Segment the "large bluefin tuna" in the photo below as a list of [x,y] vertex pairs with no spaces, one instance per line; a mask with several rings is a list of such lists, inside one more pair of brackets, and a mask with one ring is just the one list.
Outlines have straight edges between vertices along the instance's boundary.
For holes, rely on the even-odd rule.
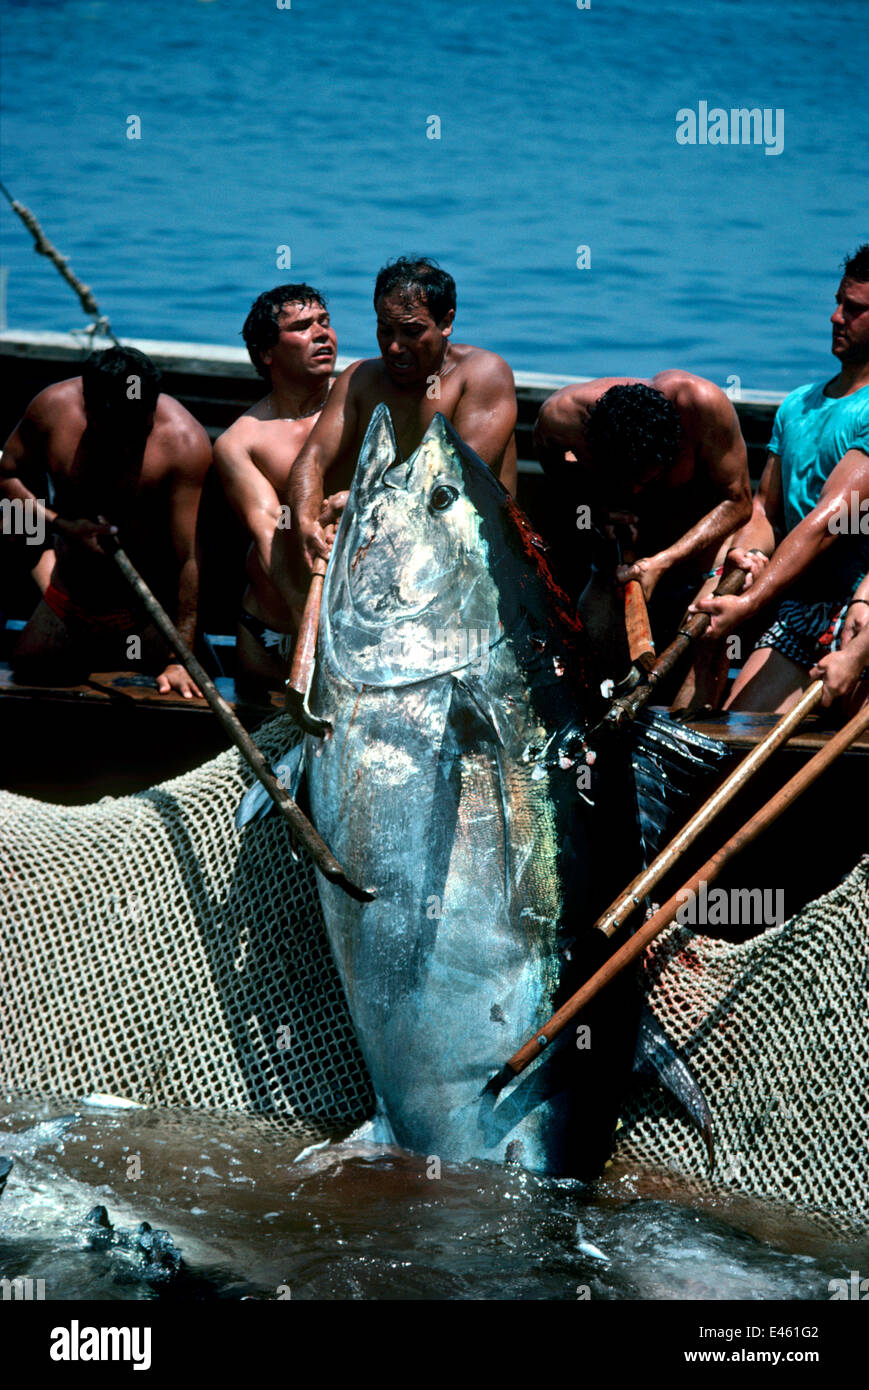
[[[623,882],[634,872],[635,811],[625,750],[613,749],[606,777],[575,758],[582,730],[600,716],[601,698],[589,667],[584,633],[550,574],[544,548],[515,502],[439,414],[409,461],[399,459],[388,409],[379,406],[368,429],[327,572],[309,708],[332,725],[326,739],[306,735],[284,761],[284,777],[294,785],[304,770],[313,822],[353,880],[376,889],[376,900],[361,905],[318,875],[328,934],[375,1090],[399,1144],[445,1158],[514,1158],[536,1171],[567,1173],[589,1166],[590,1093],[579,1072],[594,1052],[596,1078],[607,1063],[631,1064],[636,1019],[623,1016],[609,1040],[567,1035],[494,1107],[479,1096],[488,1079],[576,985],[580,931],[619,885],[605,869],[614,856]],[[255,789],[240,819],[249,817],[258,798]]]

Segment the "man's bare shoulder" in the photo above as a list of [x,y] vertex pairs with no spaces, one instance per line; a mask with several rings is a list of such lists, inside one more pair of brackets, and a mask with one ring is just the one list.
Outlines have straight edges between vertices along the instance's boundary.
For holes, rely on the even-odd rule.
[[675,404],[677,408],[716,415],[733,415],[732,405],[724,391],[712,381],[681,369],[670,369],[657,373],[650,383]]
[[456,361],[457,368],[469,383],[484,381],[488,383],[502,382],[513,386],[513,375],[512,370],[506,360],[492,351],[471,345],[450,342],[450,354]]
[[569,409],[573,407],[589,409],[602,396],[614,386],[637,384],[639,378],[611,376],[573,383],[561,388],[550,396],[544,404],[548,406],[553,403],[556,409]]
[[220,434],[214,443],[214,456],[216,461],[221,457],[236,457],[241,453],[249,453],[260,435],[265,421],[260,409],[267,398],[263,398],[237,419]]
[[154,421],[153,435],[155,444],[170,451],[174,466],[184,471],[201,471],[211,461],[211,444],[206,430],[180,402],[171,396],[161,393],[158,397]]
[[75,377],[52,384],[41,391],[29,403],[25,416],[39,427],[46,429],[73,414],[84,420],[84,401],[81,377]]
[[333,390],[340,388],[344,391],[364,391],[369,388],[381,384],[386,378],[382,358],[378,356],[370,359],[359,359],[353,362],[342,371],[337,378]]

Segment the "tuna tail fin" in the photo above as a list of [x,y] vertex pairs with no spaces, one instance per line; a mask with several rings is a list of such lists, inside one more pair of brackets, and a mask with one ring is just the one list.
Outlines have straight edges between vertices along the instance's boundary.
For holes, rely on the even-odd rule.
[[658,1080],[683,1108],[703,1137],[706,1145],[710,1175],[715,1169],[713,1124],[709,1106],[704,1095],[684,1058],[679,1053],[648,1006],[644,1006],[638,1032],[633,1073],[645,1078]]
[[[292,798],[296,800],[304,769],[304,739],[300,738],[298,742],[285,752],[273,765],[272,769],[280,785],[286,788]],[[235,820],[236,829],[240,830],[251,821],[261,819],[271,810],[273,804],[268,792],[259,780],[255,780],[253,784],[244,795],[237,810]]]

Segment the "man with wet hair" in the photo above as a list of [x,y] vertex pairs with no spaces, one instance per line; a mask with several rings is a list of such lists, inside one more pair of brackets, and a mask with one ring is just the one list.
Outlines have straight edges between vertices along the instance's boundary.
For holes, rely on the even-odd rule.
[[214,460],[228,500],[251,538],[246,562],[247,586],[241,601],[237,633],[238,682],[241,691],[255,697],[280,686],[286,675],[303,597],[276,579],[273,565],[276,533],[288,528],[290,519],[286,496],[292,469],[327,400],[336,358],[336,338],[324,296],[307,284],[284,284],[260,295],[251,308],[242,330],[251,361],[269,388],[267,394],[225,431],[215,443]]
[[[751,514],[751,497],[746,448],[731,400],[712,382],[681,370],[664,370],[648,381],[630,378],[603,378],[562,388],[542,404],[535,427],[535,445],[544,470],[572,507],[587,508],[586,519],[621,547],[622,562],[613,569],[619,583],[638,580],[650,605],[650,616],[659,649],[673,638],[689,600],[716,587],[727,541]],[[581,600],[579,608],[603,643],[620,623],[613,598],[612,559],[604,556]],[[704,679],[694,670],[676,700],[677,708],[713,703],[719,689],[710,652],[704,653]]]
[[33,399],[6,444],[0,463],[0,497],[32,509],[53,541],[32,570],[42,597],[11,653],[13,668],[22,679],[73,684],[97,669],[126,669],[140,660],[156,674],[159,693],[179,692],[189,699],[200,692],[138,610],[123,577],[101,548],[100,537],[116,532],[131,559],[173,615],[181,635],[192,646],[196,626],[199,574],[195,543],[196,521],[202,487],[212,456],[207,433],[178,401],[160,392],[160,372],[146,355],[129,347],[113,347],[88,359],[81,375],[49,386]]
[[[776,415],[767,461],[750,520],[735,538],[729,559],[743,565],[751,549],[773,558],[757,566],[753,581],[742,595],[698,601],[698,609],[712,614],[711,636],[725,636],[763,611],[769,624],[744,664],[727,703],[736,710],[784,712],[797,701],[829,654],[846,650],[869,620],[869,596],[864,579],[869,565],[869,242],[845,259],[833,314],[831,351],[841,365],[834,378],[800,387],[785,398]],[[851,658],[843,657],[829,666],[846,668]]]
[[[383,401],[389,409],[401,458],[409,459],[436,413],[442,413],[510,491],[515,493],[516,453],[513,435],[517,412],[512,371],[497,354],[451,339],[457,300],[454,279],[429,258],[401,258],[383,267],[376,278],[374,296],[380,357],[353,362],[338,379],[320,418],[298,458],[290,476],[289,495],[295,536],[307,567],[329,554],[335,524],[344,503],[367,426],[377,405]],[[324,510],[324,492],[338,493]]]

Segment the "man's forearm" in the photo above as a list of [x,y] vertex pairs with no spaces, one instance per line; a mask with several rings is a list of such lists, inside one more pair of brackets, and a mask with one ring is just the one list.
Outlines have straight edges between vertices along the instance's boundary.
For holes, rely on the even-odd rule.
[[538,416],[533,433],[533,443],[536,456],[545,474],[560,484],[570,471],[566,456],[569,447],[562,441],[548,434],[542,426]]
[[772,558],[761,574],[741,597],[744,613],[747,617],[781,596],[837,538],[829,529],[826,515],[816,516],[810,514],[787,535],[775,551]]
[[33,505],[37,519],[43,518],[48,529],[57,519],[57,512],[51,509],[44,500],[36,497],[17,476],[0,479],[0,499],[4,498],[13,501],[29,502]]
[[179,575],[176,626],[179,633],[188,646],[192,649],[196,631],[199,584],[199,566],[195,556],[190,556],[182,564]]
[[312,523],[319,517],[324,501],[324,490],[323,486],[324,472],[318,464],[317,458],[303,449],[293,465],[290,475],[288,489],[288,500],[293,517],[302,522]]
[[735,535],[731,549],[752,550],[759,550],[768,555],[772,554],[776,545],[776,533],[773,523],[762,508],[755,502],[751,518]]
[[689,560],[693,556],[717,547],[733,532],[745,512],[738,502],[725,500],[703,517],[675,543],[652,557],[662,571]]

